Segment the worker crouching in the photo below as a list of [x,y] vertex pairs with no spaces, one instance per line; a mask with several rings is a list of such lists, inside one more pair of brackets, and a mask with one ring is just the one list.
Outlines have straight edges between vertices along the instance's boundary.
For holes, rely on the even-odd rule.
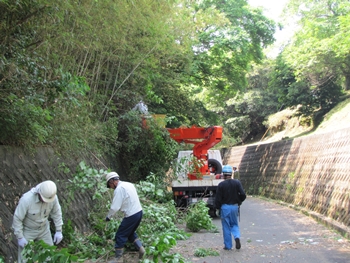
[[[63,240],[62,229],[63,222],[62,219],[62,213],[58,198],[56,194],[57,190],[56,184],[52,181],[48,180],[41,183],[24,194],[20,199],[14,214],[12,228],[14,229],[14,233],[18,241],[18,263],[22,263],[27,261],[22,256],[22,251],[30,240],[37,241],[42,240],[47,244],[51,246],[54,244],[58,244]],[[56,230],[53,240],[52,238],[50,229],[49,218],[53,220]]]

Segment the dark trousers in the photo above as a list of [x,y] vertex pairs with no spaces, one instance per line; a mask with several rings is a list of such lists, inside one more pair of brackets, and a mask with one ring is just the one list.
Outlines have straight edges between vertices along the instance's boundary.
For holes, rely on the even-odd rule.
[[129,242],[133,243],[138,237],[136,233],[136,231],[141,221],[143,213],[142,210],[141,211],[129,217],[124,217],[116,233],[115,238],[115,248],[118,249],[123,248],[127,241],[129,240]]

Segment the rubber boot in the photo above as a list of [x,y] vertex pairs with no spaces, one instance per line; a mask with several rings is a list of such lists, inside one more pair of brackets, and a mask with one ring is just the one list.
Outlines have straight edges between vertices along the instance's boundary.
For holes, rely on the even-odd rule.
[[134,244],[136,248],[139,252],[139,259],[142,259],[145,253],[145,250],[143,246],[142,245],[141,241],[138,239],[137,238],[134,242]]
[[119,249],[115,249],[115,252],[116,258],[110,261],[107,262],[109,263],[123,263],[123,251],[122,247],[121,249],[117,248]]
[[241,247],[240,239],[239,238],[235,238],[236,248],[236,249],[240,249]]

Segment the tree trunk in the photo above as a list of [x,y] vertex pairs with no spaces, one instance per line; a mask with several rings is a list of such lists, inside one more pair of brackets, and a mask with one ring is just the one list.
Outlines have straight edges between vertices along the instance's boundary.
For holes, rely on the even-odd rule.
[[346,92],[348,90],[350,90],[350,72],[349,74],[345,74],[345,88]]

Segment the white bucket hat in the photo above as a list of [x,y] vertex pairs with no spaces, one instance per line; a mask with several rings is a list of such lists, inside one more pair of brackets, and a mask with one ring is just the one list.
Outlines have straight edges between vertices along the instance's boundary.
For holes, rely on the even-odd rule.
[[48,180],[49,181],[45,181],[40,184],[38,193],[39,193],[41,197],[44,202],[49,203],[53,202],[56,196],[57,190],[56,184],[52,181]]
[[119,180],[119,175],[115,172],[111,172],[106,175],[106,180],[107,188],[111,188],[110,187],[108,183],[109,180],[113,178],[113,179],[118,180]]

